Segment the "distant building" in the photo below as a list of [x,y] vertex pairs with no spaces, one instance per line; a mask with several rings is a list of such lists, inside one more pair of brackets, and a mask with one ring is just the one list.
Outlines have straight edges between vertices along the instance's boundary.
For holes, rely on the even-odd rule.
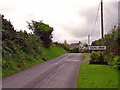
[[88,49],[83,45],[84,44],[80,42],[78,43],[72,43],[70,44],[70,48],[78,48],[82,50],[84,49]]
[[79,47],[79,43],[72,43],[71,45],[70,43],[70,48],[78,48]]

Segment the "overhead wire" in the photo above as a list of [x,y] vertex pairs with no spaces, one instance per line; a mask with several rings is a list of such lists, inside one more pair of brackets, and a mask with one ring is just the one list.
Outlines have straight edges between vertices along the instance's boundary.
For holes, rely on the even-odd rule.
[[97,21],[99,15],[97,14],[99,14],[100,4],[100,2],[97,10],[97,13],[95,21],[93,28],[93,32],[90,34],[93,35],[94,34],[95,28]]

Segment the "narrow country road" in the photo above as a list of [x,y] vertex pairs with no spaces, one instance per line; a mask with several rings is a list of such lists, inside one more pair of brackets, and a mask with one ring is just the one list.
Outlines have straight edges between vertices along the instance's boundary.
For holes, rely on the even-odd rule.
[[7,77],[3,78],[2,83],[3,88],[76,88],[77,81],[77,77],[79,73],[79,69],[81,62],[81,61],[83,54],[79,53],[68,53],[70,54],[65,54],[58,57],[54,59],[42,63],[29,68],[25,70],[12,75]]

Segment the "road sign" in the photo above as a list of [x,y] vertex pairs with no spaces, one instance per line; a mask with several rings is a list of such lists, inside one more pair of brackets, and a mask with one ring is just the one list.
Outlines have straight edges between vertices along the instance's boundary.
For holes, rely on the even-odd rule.
[[89,50],[106,50],[106,46],[89,46]]

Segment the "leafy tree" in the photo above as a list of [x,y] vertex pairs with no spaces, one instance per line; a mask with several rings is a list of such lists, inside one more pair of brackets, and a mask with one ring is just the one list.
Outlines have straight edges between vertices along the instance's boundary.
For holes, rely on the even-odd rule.
[[4,15],[2,15],[2,40],[5,40],[3,41],[8,40],[14,40],[14,39],[16,36],[16,30],[14,30],[14,28],[11,22],[9,21],[11,20],[7,21],[7,19],[4,19]]
[[66,41],[65,39],[64,44],[67,44],[67,40]]
[[53,28],[48,25],[43,23],[42,21],[38,22],[36,21],[32,21],[32,23],[29,23],[28,21],[28,28],[32,30],[34,34],[38,35],[43,42],[43,44],[44,44],[46,48],[49,48],[52,42],[52,36]]

